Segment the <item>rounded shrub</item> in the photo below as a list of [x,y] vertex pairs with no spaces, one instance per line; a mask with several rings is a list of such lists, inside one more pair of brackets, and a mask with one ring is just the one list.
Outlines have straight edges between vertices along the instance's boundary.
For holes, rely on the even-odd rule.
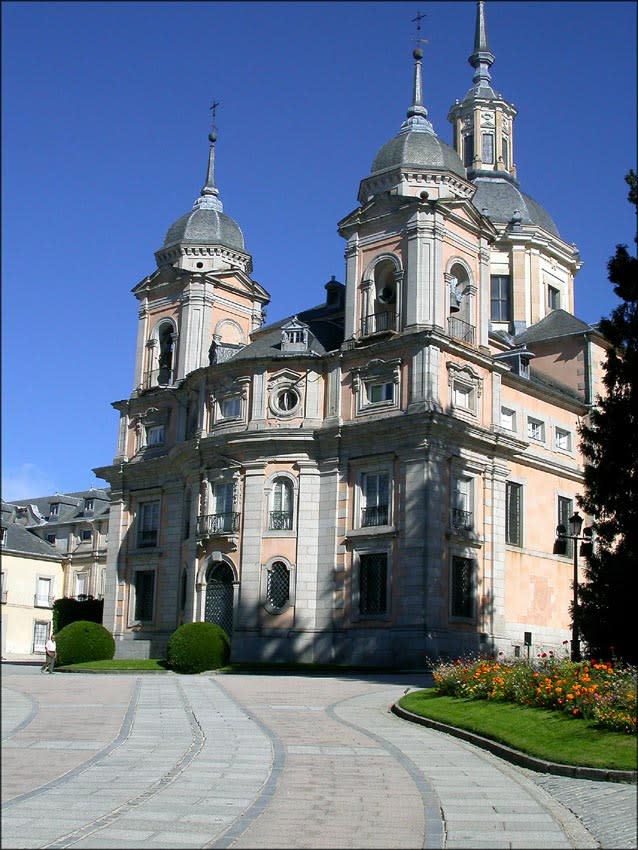
[[180,673],[199,673],[209,670],[217,669],[226,665],[230,656],[230,641],[225,631],[217,624],[205,622],[195,622],[180,625],[169,639],[167,647],[167,663],[169,668]]
[[100,624],[93,622],[80,620],[72,623],[63,628],[56,636],[57,653],[56,666],[61,666],[95,660],[109,660],[113,658],[115,650],[115,642],[109,631]]

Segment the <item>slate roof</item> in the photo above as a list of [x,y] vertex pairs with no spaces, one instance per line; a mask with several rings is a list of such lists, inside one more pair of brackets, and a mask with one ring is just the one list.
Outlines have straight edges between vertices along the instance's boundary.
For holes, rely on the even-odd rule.
[[[57,493],[50,495],[20,500],[14,500],[10,504],[14,506],[35,508],[34,512],[36,520],[39,514],[42,518],[41,522],[31,523],[31,527],[45,524],[56,525],[84,520],[93,520],[103,517],[108,514],[110,506],[110,491],[105,489],[90,488],[92,489],[63,494]],[[94,511],[84,515],[84,506],[87,499],[94,499]],[[49,518],[50,512],[50,506],[53,502],[59,505],[58,514]]]
[[558,229],[551,218],[541,205],[520,190],[512,180],[504,177],[488,176],[484,177],[476,176],[472,181],[477,188],[472,200],[473,205],[480,211],[486,210],[486,215],[494,222],[507,224],[511,221],[516,210],[521,214],[521,224],[528,224],[537,225],[552,234],[559,237]]
[[190,211],[182,216],[170,226],[166,234],[162,248],[167,248],[176,244],[219,245],[245,252],[243,233],[235,221],[223,212],[214,209],[198,208]]
[[329,304],[325,303],[295,314],[298,320],[308,325],[309,329],[308,352],[284,352],[281,347],[282,329],[293,317],[288,316],[275,323],[261,328],[253,333],[251,342],[232,357],[232,361],[273,357],[286,358],[304,356],[320,356],[339,348],[344,338],[344,312],[341,299],[338,304]]
[[16,517],[16,510],[14,505],[10,505],[2,502],[2,526],[5,530],[4,539],[2,546],[2,551],[8,553],[15,553],[38,556],[60,561],[62,557],[61,553],[54,546],[43,540],[15,521]]
[[581,320],[564,310],[558,309],[551,312],[537,323],[529,327],[514,338],[517,345],[523,344],[527,345],[552,339],[595,331],[596,327]]
[[421,131],[403,131],[384,144],[377,153],[371,167],[371,176],[390,167],[400,167],[431,168],[451,171],[466,179],[466,171],[456,151],[437,137],[434,133]]

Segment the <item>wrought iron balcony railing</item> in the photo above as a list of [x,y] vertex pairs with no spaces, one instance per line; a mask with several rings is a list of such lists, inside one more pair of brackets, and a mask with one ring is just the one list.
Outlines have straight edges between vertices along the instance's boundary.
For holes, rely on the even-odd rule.
[[197,516],[197,535],[199,539],[209,538],[213,536],[234,533],[239,530],[239,520],[240,514],[236,512],[228,512]]
[[269,515],[269,530],[292,530],[292,519],[293,521],[292,513],[287,511],[271,511]]
[[452,508],[452,526],[458,531],[473,531],[473,512],[456,508]]
[[158,537],[158,529],[141,529],[138,535],[138,547],[153,547],[157,545]]
[[173,383],[174,373],[173,369],[164,368],[148,370],[144,373],[141,389],[148,389],[159,386],[171,386]]
[[454,316],[449,316],[447,320],[448,324],[448,334],[455,339],[473,345],[475,344],[475,328],[468,323]]
[[361,335],[365,336],[386,331],[392,331],[396,330],[397,324],[397,314],[389,312],[380,312],[363,317],[361,324]]
[[388,525],[388,505],[379,505],[370,507],[362,508],[361,517],[361,527],[370,527],[384,525]]

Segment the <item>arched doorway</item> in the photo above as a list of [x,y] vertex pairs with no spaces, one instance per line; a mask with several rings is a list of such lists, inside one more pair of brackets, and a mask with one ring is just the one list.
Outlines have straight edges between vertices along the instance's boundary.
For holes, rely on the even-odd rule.
[[230,566],[222,561],[211,563],[206,574],[206,589],[204,619],[208,622],[216,623],[224,629],[230,638],[232,634],[233,619],[234,579],[233,572]]

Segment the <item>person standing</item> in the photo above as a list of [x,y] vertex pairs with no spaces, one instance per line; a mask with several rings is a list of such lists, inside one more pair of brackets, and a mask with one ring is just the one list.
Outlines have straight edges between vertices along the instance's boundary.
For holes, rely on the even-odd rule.
[[57,647],[56,646],[55,635],[51,634],[45,644],[45,649],[46,659],[45,663],[41,668],[41,672],[45,672],[52,673],[55,665]]

